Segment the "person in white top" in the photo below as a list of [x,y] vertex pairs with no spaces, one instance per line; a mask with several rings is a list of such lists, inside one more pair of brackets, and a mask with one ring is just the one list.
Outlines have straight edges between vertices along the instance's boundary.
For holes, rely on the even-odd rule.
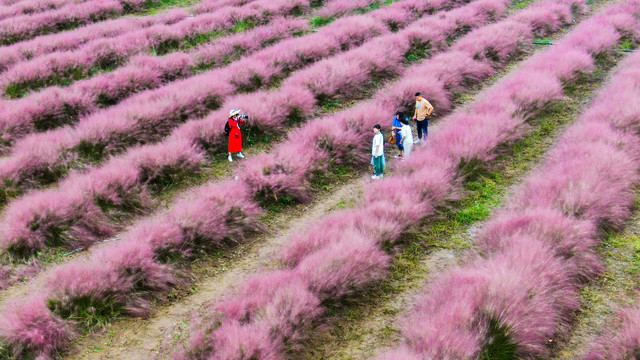
[[407,119],[404,118],[399,120],[403,125],[400,131],[401,136],[401,140],[400,144],[404,147],[404,159],[410,158],[410,156],[414,141],[413,140],[412,130]]
[[379,179],[383,178],[384,170],[384,162],[383,158],[384,150],[384,138],[381,132],[381,126],[377,123],[373,128],[374,135],[373,139],[372,148],[373,163],[375,172],[371,179]]

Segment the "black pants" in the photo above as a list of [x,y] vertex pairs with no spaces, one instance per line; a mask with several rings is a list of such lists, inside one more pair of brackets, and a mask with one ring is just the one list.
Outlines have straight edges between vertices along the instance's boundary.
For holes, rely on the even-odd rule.
[[423,132],[424,134],[425,140],[428,136],[428,129],[429,119],[428,117],[421,121],[416,121],[417,131],[419,141],[420,140],[422,140],[423,136]]

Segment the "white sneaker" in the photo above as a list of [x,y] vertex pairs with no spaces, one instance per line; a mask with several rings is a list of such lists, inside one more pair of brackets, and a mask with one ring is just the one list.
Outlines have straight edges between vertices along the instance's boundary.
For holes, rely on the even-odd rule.
[[380,177],[376,175],[373,175],[371,178],[375,180],[380,179]]
[[232,157],[232,155],[228,155],[228,160],[229,162],[233,162],[234,161]]
[[418,140],[414,142],[414,144],[418,144],[422,142],[421,141],[419,138]]
[[382,174],[378,176],[378,179],[381,179],[385,176]]
[[240,152],[240,153],[237,154],[237,157],[241,158],[245,158],[245,155],[244,154]]

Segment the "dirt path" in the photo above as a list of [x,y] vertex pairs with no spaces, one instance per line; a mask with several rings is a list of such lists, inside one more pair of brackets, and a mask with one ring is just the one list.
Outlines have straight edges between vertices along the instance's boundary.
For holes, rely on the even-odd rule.
[[222,258],[205,265],[206,269],[200,269],[201,280],[196,281],[191,293],[176,301],[157,308],[149,319],[127,319],[116,321],[98,334],[77,340],[77,349],[67,356],[68,359],[142,359],[165,358],[167,352],[162,350],[184,338],[184,332],[188,327],[189,315],[201,308],[204,304],[218,299],[247,277],[263,269],[273,268],[277,265],[273,260],[289,233],[306,227],[317,218],[334,210],[354,204],[361,192],[361,179],[365,179],[368,175],[361,174],[358,178],[343,185],[336,185],[334,189],[324,194],[312,204],[290,208],[268,221],[269,229],[248,243],[233,250]]

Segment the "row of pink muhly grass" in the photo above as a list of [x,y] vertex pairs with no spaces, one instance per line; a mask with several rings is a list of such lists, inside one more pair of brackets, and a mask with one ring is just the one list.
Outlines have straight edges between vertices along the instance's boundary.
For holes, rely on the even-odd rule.
[[0,21],[7,18],[21,15],[38,13],[55,9],[71,4],[76,4],[84,2],[84,0],[25,0],[18,3],[9,5],[0,5]]
[[16,101],[4,102],[4,108],[0,114],[0,131],[5,148],[20,138],[37,131],[43,131],[77,122],[80,117],[84,117],[100,109],[115,105],[133,94],[146,90],[157,88],[177,79],[194,75],[196,70],[202,67],[212,68],[222,66],[236,60],[241,56],[256,52],[263,47],[309,30],[309,23],[305,19],[276,19],[270,24],[245,32],[221,38],[212,43],[200,47],[188,54],[176,53],[161,57],[149,55],[140,55],[131,59],[126,66],[90,79],[77,82],[67,87],[54,86]]
[[135,11],[138,11],[153,3],[155,0],[94,0],[76,4],[70,4],[62,8],[40,13],[16,16],[0,20],[0,45],[7,45],[35,37],[41,35],[59,31],[78,26],[111,18]]
[[55,81],[77,79],[89,76],[91,72],[97,69],[111,69],[121,65],[131,56],[153,49],[162,54],[190,42],[198,36],[206,36],[212,33],[231,31],[240,23],[249,23],[254,26],[267,23],[277,16],[300,13],[307,10],[311,2],[303,0],[288,1],[278,0],[256,0],[239,7],[227,6],[210,13],[201,14],[170,25],[158,25],[123,34],[112,38],[100,38],[83,45],[74,51],[66,51],[53,53],[30,60],[17,63],[3,73],[0,78],[0,87],[5,95],[12,98],[21,96],[29,90],[34,90],[48,86]]
[[[621,68],[609,86],[603,91],[595,102],[595,106],[585,116],[585,120],[593,123],[604,122],[607,128],[623,131],[628,134],[637,135],[640,128],[640,110],[637,104],[637,100],[640,95],[640,54],[634,54],[622,64]],[[584,356],[580,357],[581,360],[620,360],[637,358],[640,353],[640,308],[636,305],[616,312],[611,324],[602,329],[602,334],[586,350]],[[593,176],[612,174],[618,174],[623,163],[614,163],[615,159],[611,157],[606,159],[597,158],[600,162],[607,161],[606,167],[598,163],[588,166]],[[593,195],[609,196],[614,200],[618,198],[610,189],[614,184],[606,183],[595,189]],[[638,157],[631,159],[635,162],[631,168],[638,170]],[[613,219],[620,222],[627,218],[619,216]],[[594,259],[584,264],[598,264]],[[616,144],[611,142],[609,148],[615,148]],[[625,197],[623,204],[631,201]],[[611,151],[605,148],[599,151]],[[638,174],[633,174],[636,179]],[[590,239],[588,244],[592,244]]]
[[[477,234],[479,255],[468,264],[444,273],[418,298],[417,303],[400,322],[405,342],[401,348],[376,358],[381,360],[434,358],[441,359],[476,359],[482,356],[492,356],[501,350],[518,358],[549,358],[550,352],[549,341],[570,328],[572,315],[579,305],[581,286],[601,273],[603,266],[597,250],[600,243],[599,227],[620,227],[628,217],[635,198],[634,187],[639,182],[640,160],[640,113],[635,101],[639,94],[640,74],[640,56],[635,56],[622,64],[621,68],[574,125],[569,128],[546,157],[543,163],[516,189],[502,211],[492,217]],[[527,76],[545,77],[556,70],[558,54],[610,47],[620,38],[621,21],[632,14],[636,17],[630,24],[637,40],[640,33],[636,18],[640,14],[640,2],[633,1],[626,4],[612,6],[555,47],[549,56],[541,57],[526,67]],[[613,359],[618,357],[605,356],[592,358]]]
[[[10,204],[1,225],[3,250],[18,256],[30,255],[46,247],[57,246],[73,247],[90,244],[118,229],[109,219],[109,211],[114,208],[126,211],[148,208],[153,184],[158,182],[173,181],[172,176],[196,170],[207,162],[207,150],[226,142],[222,126],[227,117],[225,108],[206,119],[187,124],[162,143],[133,150],[123,157],[113,159],[104,166],[89,172],[70,177],[56,189],[32,193]],[[446,35],[453,35],[461,29],[476,27],[485,23],[493,16],[498,16],[506,10],[504,0],[483,0],[440,15],[424,18],[400,32],[381,37],[340,56],[328,59],[294,74],[284,82],[280,90],[240,96],[228,102],[229,108],[235,104],[246,104],[245,110],[254,115],[251,126],[270,135],[285,131],[292,117],[311,114],[319,97],[332,98],[341,94],[350,97],[373,79],[397,74],[402,71],[404,56],[417,41],[431,44],[435,50],[446,46]],[[430,35],[423,31],[425,24],[431,24],[435,29]],[[356,24],[353,18],[346,18],[345,23]]]
[[[248,185],[241,181],[227,183],[213,183],[194,190],[177,202],[168,212],[140,222],[123,236],[123,241],[113,246],[98,250],[86,261],[79,261],[55,267],[48,273],[49,283],[33,293],[37,295],[14,305],[3,315],[4,328],[1,334],[4,343],[18,356],[30,353],[42,355],[51,355],[65,346],[74,333],[73,324],[64,319],[74,319],[91,323],[91,315],[109,308],[111,312],[142,315],[148,312],[150,300],[160,296],[179,283],[181,278],[173,267],[166,264],[170,261],[177,265],[177,258],[187,262],[203,250],[217,249],[243,240],[246,235],[258,229],[260,223],[257,218],[261,212]],[[522,13],[521,20],[556,28],[562,22],[557,18],[569,12],[567,4],[564,11],[552,3],[545,3],[531,11]],[[506,36],[496,37],[494,43],[484,43],[487,47],[510,43],[515,46]],[[282,280],[292,279],[293,290],[299,289],[300,279],[283,274]],[[430,78],[421,73],[408,73],[406,77]],[[312,303],[316,296],[303,292]],[[485,3],[489,7],[499,8],[504,5]],[[443,75],[456,69],[442,68]],[[365,213],[361,213],[353,219],[360,221]],[[394,91],[399,93],[405,90],[401,87]],[[406,99],[402,99],[400,104],[406,104]]]
[[134,17],[128,17],[110,20],[93,24],[74,30],[43,36],[30,40],[3,47],[0,53],[0,71],[4,71],[13,64],[58,51],[73,50],[90,41],[101,38],[115,37],[128,32],[137,30],[159,24],[171,24],[183,20],[189,16],[187,12],[181,9],[174,9],[154,16]]
[[[44,133],[30,135],[17,142],[10,157],[0,160],[0,177],[3,183],[3,190],[24,189],[36,183],[55,181],[78,161],[82,162],[100,160],[107,154],[118,152],[131,145],[156,141],[182,122],[220,107],[222,100],[234,92],[251,90],[269,85],[288,76],[290,72],[323,58],[359,45],[377,35],[390,32],[378,19],[385,16],[387,8],[362,16],[330,25],[314,35],[288,40],[243,59],[225,68],[212,70],[133,97],[116,106],[83,118],[78,125],[65,127]],[[397,49],[387,54],[382,54],[380,59],[372,58],[374,54],[364,54],[365,59],[371,59],[358,74],[359,78],[370,76],[380,63],[380,74],[387,66],[392,57],[394,66],[399,66],[395,58]],[[405,13],[403,19],[414,18],[424,11],[443,5],[456,4],[450,0],[416,1],[418,7],[413,13]],[[252,95],[248,95],[229,100],[230,106],[216,114],[225,119],[229,109],[248,102]],[[256,114],[272,115],[263,111]],[[265,96],[274,93],[259,93]],[[348,69],[348,63],[342,67]]]
[[[396,176],[368,185],[365,189],[363,204],[355,209],[336,213],[322,219],[312,227],[292,235],[280,258],[287,268],[257,275],[240,285],[235,294],[214,305],[210,315],[202,319],[204,329],[194,333],[189,348],[175,357],[179,359],[197,358],[226,359],[240,356],[275,359],[285,358],[285,353],[299,345],[322,320],[323,304],[337,301],[383,279],[388,273],[391,257],[381,249],[394,244],[406,230],[419,224],[434,213],[435,207],[441,204],[454,186],[457,170],[462,163],[476,161],[490,161],[500,145],[510,143],[524,136],[528,127],[526,119],[541,111],[545,105],[562,99],[562,82],[571,83],[578,73],[593,70],[593,56],[614,47],[621,36],[616,28],[629,29],[635,27],[638,19],[628,14],[640,15],[638,11],[628,6],[608,9],[608,15],[599,16],[582,24],[556,48],[534,57],[483,95],[465,111],[453,114],[431,135],[426,147],[417,151],[412,159],[398,166]],[[444,331],[447,325],[467,314],[462,307],[451,307],[453,318],[438,324],[415,329],[417,334],[433,332],[434,338],[464,340],[457,334],[451,336]],[[452,359],[468,359],[467,354],[460,352],[450,356],[437,354],[423,358]],[[449,293],[447,298],[441,298],[433,304],[459,299],[460,293]],[[521,325],[535,332],[537,323],[530,321]],[[459,289],[461,284],[456,282],[450,289]],[[396,359],[409,359],[398,353]],[[447,349],[453,349],[453,344],[448,344]],[[431,314],[425,310],[425,318]]]

